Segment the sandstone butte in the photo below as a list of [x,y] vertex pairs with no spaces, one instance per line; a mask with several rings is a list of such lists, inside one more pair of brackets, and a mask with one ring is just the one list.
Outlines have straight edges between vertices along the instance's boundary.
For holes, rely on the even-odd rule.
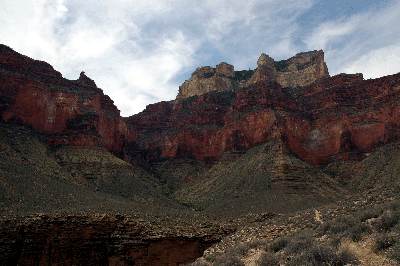
[[102,146],[121,158],[132,163],[150,164],[163,159],[190,158],[207,165],[217,162],[225,151],[242,150],[276,139],[282,141],[291,152],[308,162],[318,166],[341,158],[363,159],[373,148],[400,139],[400,106],[398,102],[400,91],[400,74],[364,81],[362,74],[341,74],[329,77],[322,50],[298,54],[287,60],[276,62],[264,53],[259,57],[257,70],[235,71],[233,66],[222,62],[216,68],[208,67],[198,68],[186,82],[181,86],[176,100],[148,105],[141,113],[126,118],[122,117],[113,102],[95,83],[82,72],[78,80],[67,80],[49,64],[21,55],[5,45],[0,45],[0,119],[4,122],[26,125],[43,133],[43,138],[50,144],[68,144],[74,146]]

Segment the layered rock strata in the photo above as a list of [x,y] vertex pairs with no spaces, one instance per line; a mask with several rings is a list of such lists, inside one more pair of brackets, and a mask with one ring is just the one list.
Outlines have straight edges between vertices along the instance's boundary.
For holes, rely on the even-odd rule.
[[128,124],[137,129],[135,145],[142,159],[189,157],[204,162],[218,161],[223,152],[231,150],[245,150],[276,138],[282,139],[291,151],[310,163],[319,165],[337,157],[339,153],[354,151],[358,152],[359,158],[363,158],[363,154],[383,144],[398,140],[400,136],[400,107],[399,102],[400,74],[393,75],[372,80],[363,80],[361,74],[348,75],[340,74],[333,77],[326,77],[317,82],[302,88],[294,95],[277,83],[262,81],[234,93],[230,92],[219,93],[213,92],[190,98],[150,105],[141,113],[127,119]]
[[78,80],[67,80],[49,64],[26,57],[15,52],[7,46],[0,45],[0,120],[29,126],[37,130],[47,133],[48,142],[54,144],[67,144],[75,146],[102,146],[117,153],[121,151],[122,142],[128,133],[126,123],[121,119],[119,110],[115,106],[112,100],[97,87],[94,81],[89,78],[82,72]]
[[218,161],[224,152],[234,150],[246,150],[257,145],[276,139],[282,140],[291,151],[310,163],[320,165],[351,152],[358,158],[379,146],[399,139],[399,94],[400,74],[364,81],[361,74],[329,76],[321,51],[301,53],[288,60],[277,62],[264,54],[259,58],[257,70],[239,74],[243,77],[247,75],[252,77],[239,81],[234,79],[238,74],[231,65],[222,62],[216,69],[209,67],[198,68],[180,90],[180,95],[177,100],[149,105],[143,112],[125,119],[121,118],[111,99],[107,96],[83,72],[77,81],[66,80],[48,64],[25,57],[2,45],[0,51],[0,116],[3,121],[27,125],[43,132],[48,143],[78,146],[102,146],[129,162],[149,164],[167,159],[188,158],[199,161],[207,165]]

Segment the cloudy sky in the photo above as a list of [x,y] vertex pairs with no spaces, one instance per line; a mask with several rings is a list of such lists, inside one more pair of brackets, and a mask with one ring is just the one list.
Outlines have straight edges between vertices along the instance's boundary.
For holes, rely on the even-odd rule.
[[260,53],[266,53],[277,61],[289,58],[299,52],[323,49],[330,74],[363,72],[365,79],[379,77],[400,72],[400,0],[325,0],[209,0],[110,0],[0,0],[0,42],[29,57],[47,62],[69,79],[77,79],[82,70],[107,94],[112,98],[123,116],[130,116],[143,110],[147,104],[175,99],[179,87],[198,66],[215,66],[223,61],[235,65],[235,70],[254,69]]

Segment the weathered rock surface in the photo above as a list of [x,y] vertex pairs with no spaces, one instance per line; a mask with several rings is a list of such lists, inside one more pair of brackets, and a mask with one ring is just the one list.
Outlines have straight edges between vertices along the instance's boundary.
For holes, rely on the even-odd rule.
[[289,59],[281,62],[282,69],[277,69],[278,73],[276,81],[283,87],[287,87],[306,86],[319,79],[329,76],[328,69],[324,60],[324,54],[322,50],[318,50],[320,51],[315,51],[303,53],[300,53]]
[[257,69],[253,71],[252,76],[243,78],[240,72],[235,72],[233,66],[224,62],[220,64],[214,69],[210,66],[199,68],[193,73],[191,78],[183,83],[180,87],[177,99],[181,98],[185,98],[206,93],[212,91],[234,91],[240,88],[247,87],[260,81],[277,82],[283,87],[290,87],[305,86],[310,84],[317,80],[325,77],[329,77],[328,69],[324,61],[324,54],[321,49],[320,51],[313,51],[304,53],[300,53],[289,59],[276,62],[270,57],[263,53],[257,61]]
[[234,91],[238,86],[235,81],[229,78],[236,76],[235,75],[233,66],[223,62],[214,69],[210,67],[205,67],[199,68],[193,73],[191,78],[183,83],[179,88],[179,92],[177,98],[185,98],[206,93],[212,91]]

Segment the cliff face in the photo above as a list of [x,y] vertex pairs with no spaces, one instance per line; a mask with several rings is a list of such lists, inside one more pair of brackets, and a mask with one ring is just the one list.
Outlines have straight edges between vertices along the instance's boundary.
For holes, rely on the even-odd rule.
[[257,70],[235,72],[233,66],[222,62],[216,69],[209,67],[198,68],[189,80],[182,85],[177,100],[150,105],[141,113],[125,119],[121,118],[111,99],[102,92],[83,72],[77,81],[66,80],[48,64],[25,57],[2,45],[0,55],[1,70],[0,83],[0,116],[3,121],[28,125],[43,132],[48,142],[52,144],[67,144],[75,146],[102,146],[130,162],[150,162],[171,158],[189,158],[208,164],[218,161],[225,151],[236,150],[246,150],[256,145],[279,139],[301,158],[313,164],[322,164],[355,150],[361,159],[365,152],[399,138],[399,74],[372,80],[363,80],[361,74],[350,75],[342,74],[332,77],[328,75],[322,51],[301,53],[287,60],[276,62],[265,54],[259,58]]
[[276,65],[282,67],[280,71],[279,68],[276,81],[284,87],[289,87],[306,86],[319,79],[329,76],[328,69],[324,60],[324,54],[322,50],[319,51],[315,51],[304,53],[300,53],[291,58],[290,59],[278,62]]
[[180,87],[177,99],[181,98],[185,98],[206,93],[212,91],[234,91],[240,88],[247,87],[260,81],[278,82],[283,87],[289,87],[306,86],[319,79],[329,76],[328,70],[324,60],[324,54],[322,50],[314,51],[304,53],[300,53],[289,59],[276,62],[266,54],[261,55],[257,62],[258,66],[256,70],[243,74],[248,71],[241,71],[235,72],[233,66],[224,62],[218,65],[215,69],[210,66],[199,68],[193,73],[191,78],[183,83]]
[[[312,164],[323,164],[341,154],[351,151],[356,151],[360,159],[368,151],[386,143],[399,139],[399,94],[400,74],[394,75],[372,80],[362,80],[361,74],[349,75],[341,74],[333,77],[326,77],[318,82],[304,87],[294,96],[286,89],[277,83],[261,81],[247,88],[242,89],[235,93],[210,93],[195,97],[156,104],[150,106],[140,114],[131,117],[126,121],[137,129],[138,137],[135,144],[147,158],[165,158],[190,157],[203,162],[217,161],[226,150],[245,150],[262,143],[281,138],[291,151]],[[154,129],[153,134],[148,133]]]
[[[187,221],[188,213],[183,213],[179,222],[171,215],[187,209],[170,198],[174,197],[192,208],[208,208],[209,213],[221,214],[215,210],[232,212],[238,209],[244,212],[257,209],[262,199],[267,211],[272,205],[277,213],[290,204],[290,211],[326,203],[343,193],[330,172],[357,177],[351,183],[352,187],[369,186],[384,169],[385,175],[377,184],[398,178],[391,171],[398,168],[398,141],[400,137],[400,73],[372,80],[364,80],[361,74],[328,76],[322,51],[303,53],[287,60],[276,62],[266,55],[261,55],[256,71],[234,71],[234,67],[223,62],[215,68],[201,67],[181,86],[178,99],[149,105],[142,113],[123,119],[111,100],[83,71],[77,81],[66,80],[48,64],[28,58],[0,44],[0,191],[0,210],[3,215],[17,215],[16,210],[26,213],[52,210],[77,213],[109,213],[104,216],[51,216],[39,215],[0,221],[1,263],[52,265],[175,265],[193,261],[207,247],[230,231],[215,224]],[[167,197],[160,192],[160,181],[139,167],[132,167],[131,163],[143,164],[150,170],[167,172],[166,178],[176,177],[181,182],[192,181],[191,171],[211,170],[193,182]],[[340,161],[362,161],[351,164],[350,171],[342,171]],[[381,161],[371,173],[369,166],[380,157]],[[138,213],[138,217],[109,214],[124,213]],[[325,172],[309,163],[316,165],[328,164]]]
[[212,91],[233,91],[239,86],[231,78],[235,76],[234,67],[224,62],[216,66],[216,69],[209,67],[203,67],[199,68],[193,73],[191,78],[183,83],[180,87],[178,92],[177,98],[185,98],[206,93]]
[[89,78],[82,72],[79,79],[75,81],[64,79],[61,74],[53,69],[49,64],[26,57],[15,52],[6,46],[0,45],[0,120],[30,126],[47,134],[48,142],[54,144],[67,144],[75,146],[101,146],[119,153],[124,136],[128,134],[125,122],[121,119],[119,111],[108,96],[103,94],[102,90],[97,87],[94,81]]

